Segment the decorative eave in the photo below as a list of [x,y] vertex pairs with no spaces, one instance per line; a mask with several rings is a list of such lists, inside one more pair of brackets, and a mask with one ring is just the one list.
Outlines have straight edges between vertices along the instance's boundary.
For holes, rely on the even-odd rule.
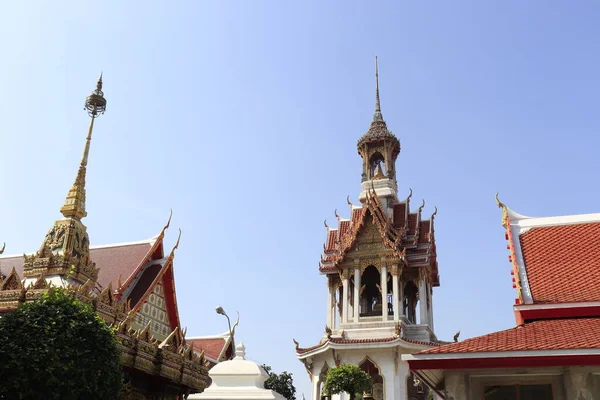
[[390,348],[399,346],[416,351],[420,351],[441,345],[442,343],[418,341],[395,335],[388,337],[360,339],[347,339],[333,336],[329,338],[324,339],[317,345],[306,348],[299,347],[298,343],[294,340],[296,347],[296,354],[300,360],[322,353],[331,349],[336,350],[347,349],[345,350],[356,349],[364,349],[366,345],[371,348]]

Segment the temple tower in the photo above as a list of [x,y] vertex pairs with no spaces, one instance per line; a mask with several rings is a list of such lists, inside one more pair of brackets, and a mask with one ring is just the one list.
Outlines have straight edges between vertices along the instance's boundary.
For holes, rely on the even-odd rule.
[[85,207],[86,195],[86,171],[95,119],[105,112],[107,103],[102,90],[102,74],[97,83],[96,88],[86,99],[84,107],[91,119],[83,154],[74,183],[68,192],[64,203],[60,210],[64,218],[55,222],[53,226],[46,235],[40,249],[33,255],[24,257],[23,274],[25,279],[24,286],[27,287],[40,279],[44,280],[56,286],[79,285],[86,283],[87,281],[96,282],[98,275],[98,269],[90,258],[89,239],[86,226],[80,221],[87,215]]
[[[335,212],[338,227],[330,227],[325,223],[326,237],[319,270],[327,280],[325,334],[317,345],[302,349],[296,341],[296,353],[306,368],[313,385],[312,400],[318,400],[323,396],[322,387],[327,370],[345,363],[358,365],[373,378],[372,394],[375,400],[408,399],[425,399],[426,389],[415,384],[406,363],[401,360],[401,355],[420,351],[439,345],[434,332],[433,304],[432,299],[433,287],[439,286],[439,280],[434,233],[434,220],[437,210],[428,218],[423,217],[424,201],[416,209],[411,211],[411,189],[404,200],[399,200],[395,163],[400,151],[400,141],[388,128],[381,111],[378,67],[376,58],[376,97],[375,112],[368,131],[358,141],[358,152],[362,159],[362,174],[359,204],[354,206],[348,197],[349,217],[344,219]],[[345,400],[346,394],[333,396],[333,400]]]

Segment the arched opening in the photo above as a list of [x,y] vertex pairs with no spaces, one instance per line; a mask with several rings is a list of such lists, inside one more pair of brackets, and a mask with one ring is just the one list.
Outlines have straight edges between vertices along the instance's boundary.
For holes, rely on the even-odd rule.
[[393,315],[393,306],[394,302],[393,291],[393,279],[391,273],[387,272],[387,293],[386,298],[388,310],[387,316]]
[[429,389],[417,378],[411,373],[406,380],[406,386],[407,400],[425,400]]
[[370,168],[370,177],[368,178],[372,179],[375,176],[376,172],[378,166],[380,166],[383,175],[386,175],[385,160],[383,156],[379,152],[375,152],[370,158],[369,162]]
[[372,386],[371,393],[374,400],[384,400],[384,382],[379,369],[376,364],[367,357],[360,363],[359,367],[372,378]]
[[410,322],[414,324],[417,324],[416,313],[418,298],[418,288],[412,280],[406,283],[404,290],[405,296],[404,302],[404,306],[405,314]]
[[361,278],[360,299],[360,317],[373,316],[382,316],[382,299],[380,283],[381,281],[380,274],[376,267],[372,266],[368,266],[363,273]]
[[342,322],[343,292],[343,287],[344,286],[340,285],[339,286],[335,292],[335,300],[336,308],[337,312],[335,312],[335,327],[339,327],[341,322]]
[[319,398],[323,399],[324,397],[328,395],[328,394],[323,392],[324,385],[327,374],[329,370],[328,364],[326,362],[320,372],[318,379],[318,383],[317,392],[319,394]]

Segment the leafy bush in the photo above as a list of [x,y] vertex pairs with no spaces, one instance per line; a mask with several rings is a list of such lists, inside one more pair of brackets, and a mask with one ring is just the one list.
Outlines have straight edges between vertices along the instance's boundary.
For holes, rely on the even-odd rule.
[[269,376],[269,378],[265,381],[264,385],[265,389],[269,389],[274,391],[280,394],[288,400],[296,400],[295,392],[296,394],[296,389],[293,384],[292,374],[285,371],[280,374],[277,374],[272,371],[271,367],[263,364],[262,367]]
[[122,376],[119,352],[113,331],[99,318],[91,307],[84,304],[65,289],[52,288],[37,301],[22,304],[14,311],[4,314],[0,319],[0,337],[2,341],[0,348],[0,399],[60,399],[64,400],[77,399],[117,399],[122,386]]
[[357,395],[361,396],[363,392],[370,390],[372,386],[372,382],[371,377],[356,365],[348,364],[342,364],[340,367],[329,370],[327,374],[324,386],[324,392],[329,395],[338,394],[342,392],[345,392],[349,394],[351,400],[355,400]]

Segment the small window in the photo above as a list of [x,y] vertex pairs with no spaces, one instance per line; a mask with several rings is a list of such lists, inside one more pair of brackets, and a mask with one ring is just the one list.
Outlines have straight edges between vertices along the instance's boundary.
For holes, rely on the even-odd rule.
[[508,385],[486,386],[484,392],[484,400],[553,400],[552,387],[550,384],[520,384],[518,385]]

